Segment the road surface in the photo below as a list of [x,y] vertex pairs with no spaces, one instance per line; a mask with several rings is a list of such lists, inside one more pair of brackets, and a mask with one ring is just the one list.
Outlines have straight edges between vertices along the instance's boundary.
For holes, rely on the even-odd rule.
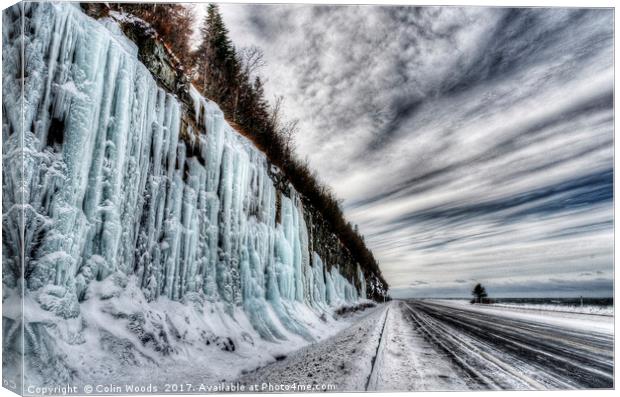
[[564,327],[555,324],[511,317],[509,313],[500,315],[470,310],[465,306],[459,307],[424,301],[410,301],[405,304],[419,330],[440,349],[450,354],[455,362],[482,385],[492,389],[539,389],[613,388],[613,334]]

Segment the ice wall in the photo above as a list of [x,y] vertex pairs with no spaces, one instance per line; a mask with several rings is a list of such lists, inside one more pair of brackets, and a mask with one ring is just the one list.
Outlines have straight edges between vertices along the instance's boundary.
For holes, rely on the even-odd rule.
[[[339,273],[337,263],[328,272],[318,254],[309,251],[309,238],[301,199],[291,187],[288,197],[277,191],[270,176],[270,165],[264,155],[228,125],[217,105],[191,92],[196,120],[182,124],[189,111],[179,99],[159,87],[150,72],[137,60],[137,49],[111,20],[96,21],[84,15],[75,4],[24,3],[24,59],[20,58],[22,43],[13,32],[3,31],[4,86],[3,157],[5,161],[3,185],[4,265],[3,282],[8,289],[16,287],[23,271],[27,294],[32,293],[43,308],[65,318],[77,318],[88,298],[90,285],[119,273],[135,278],[148,302],[163,298],[181,302],[189,296],[200,295],[203,300],[222,303],[231,316],[242,307],[255,330],[266,340],[284,339],[281,328],[311,339],[302,321],[293,313],[294,302],[301,303],[320,313],[366,296],[363,272],[357,271],[359,289]],[[7,213],[22,210],[24,230],[22,235]],[[19,96],[21,89],[19,73],[23,62],[25,72],[23,110]],[[7,11],[5,19],[15,19],[20,10]],[[22,243],[25,250],[22,264],[18,253]]]

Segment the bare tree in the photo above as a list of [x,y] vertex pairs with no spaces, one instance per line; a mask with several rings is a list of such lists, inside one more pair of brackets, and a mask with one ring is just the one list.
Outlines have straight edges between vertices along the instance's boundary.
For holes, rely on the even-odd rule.
[[271,112],[271,117],[270,122],[274,129],[277,135],[281,138],[287,158],[293,158],[293,152],[295,149],[295,137],[299,130],[299,119],[286,120],[282,117],[284,97],[280,95],[275,97]]
[[256,46],[249,46],[241,49],[240,52],[240,56],[242,65],[242,69],[248,77],[252,75],[257,72],[267,64],[264,59],[264,55],[263,50]]
[[284,98],[282,95],[278,95],[274,97],[274,102],[272,107],[271,116],[270,122],[273,127],[277,130],[281,120],[282,105],[284,100]]
[[299,130],[299,119],[294,119],[289,121],[282,124],[279,128],[279,133],[282,137],[285,145],[285,150],[288,155],[292,155],[295,148],[295,137]]

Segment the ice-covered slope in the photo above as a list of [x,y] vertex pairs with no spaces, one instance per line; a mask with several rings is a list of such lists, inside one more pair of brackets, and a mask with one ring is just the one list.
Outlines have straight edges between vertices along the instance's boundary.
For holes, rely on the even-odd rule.
[[[191,91],[194,120],[187,120],[187,106],[160,86],[137,56],[138,50],[111,19],[95,21],[73,4],[25,3],[23,10],[25,38],[21,39],[20,5],[3,13],[3,325],[5,332],[5,365],[20,359],[20,300],[23,296],[23,308],[27,380],[99,379],[118,362],[128,366],[158,361],[164,356],[195,363],[196,355],[210,361],[209,351],[268,351],[264,341],[311,341],[330,327],[332,309],[365,299],[367,283],[360,268],[352,278],[342,276],[339,263],[326,264],[312,249],[301,198],[290,185],[286,194],[276,188],[272,175],[277,172],[259,150],[227,124],[218,106]],[[20,72],[24,64],[24,87]]]

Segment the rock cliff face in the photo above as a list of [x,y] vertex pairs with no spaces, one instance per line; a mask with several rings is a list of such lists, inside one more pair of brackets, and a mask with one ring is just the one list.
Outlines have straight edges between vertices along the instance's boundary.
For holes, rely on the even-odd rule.
[[[3,282],[4,368],[18,367],[23,354],[28,379],[39,382],[78,379],[100,380],[121,362],[131,367],[176,354],[185,358],[215,357],[209,348],[229,352],[240,348],[258,352],[257,339],[274,342],[300,338],[310,342],[316,336],[311,316],[325,320],[336,308],[370,298],[380,299],[388,289],[377,270],[361,269],[322,217],[251,142],[229,126],[217,105],[201,97],[175,64],[173,55],[142,22],[120,14],[103,16],[101,7],[90,5],[83,10],[73,4],[23,3],[3,12]],[[78,356],[90,363],[81,366],[71,361]]]

